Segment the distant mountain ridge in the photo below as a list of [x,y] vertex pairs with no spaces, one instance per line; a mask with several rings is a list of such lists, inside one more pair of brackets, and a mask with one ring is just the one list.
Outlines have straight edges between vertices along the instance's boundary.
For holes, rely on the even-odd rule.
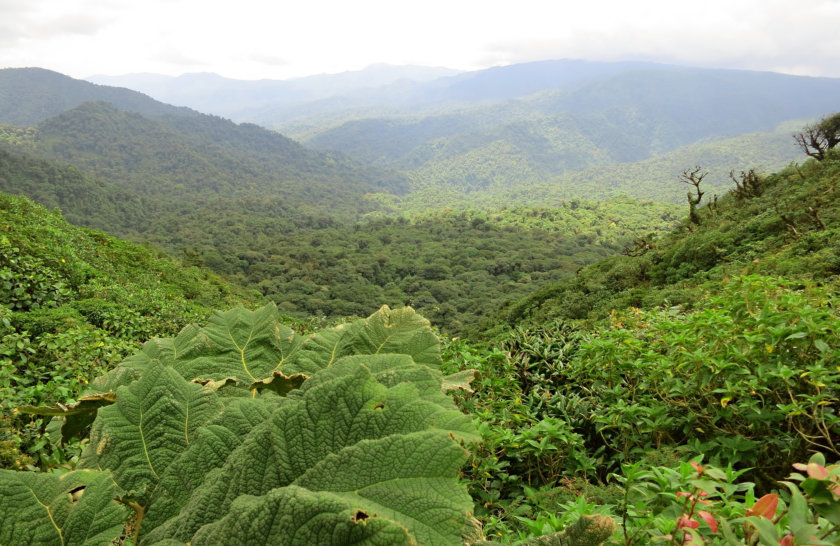
[[157,74],[128,74],[120,76],[95,75],[86,79],[95,83],[133,89],[147,94],[167,103],[187,106],[206,113],[220,115],[239,121],[254,121],[241,113],[258,108],[287,107],[349,94],[364,93],[370,90],[389,85],[411,85],[423,83],[458,74],[458,70],[436,67],[412,66],[396,66],[381,64],[371,66],[362,70],[333,74],[325,74],[286,80],[241,80],[226,78],[214,73],[189,73],[174,77]]
[[186,108],[177,107],[162,103],[136,91],[122,88],[97,85],[86,81],[74,79],[59,73],[41,68],[0,68],[0,123],[21,126],[33,125],[89,101],[105,101],[123,110],[137,113],[148,116],[171,115],[193,116],[199,113]]
[[273,131],[251,124],[237,124],[223,118],[165,104],[133,91],[93,84],[41,69],[0,69],[0,123],[14,127],[0,130],[0,143],[15,152],[76,166],[84,172],[132,194],[144,196],[144,202],[172,208],[171,199],[177,197],[184,205],[239,198],[282,197],[288,209],[318,215],[353,217],[376,206],[365,199],[367,193],[403,194],[408,190],[406,178],[396,172],[361,164],[340,153],[313,151]]
[[[569,196],[592,197],[625,192],[640,199],[658,195],[670,200],[683,200],[682,191],[669,191],[663,177],[673,177],[674,161],[687,161],[677,172],[702,161],[712,163],[709,183],[721,190],[731,183],[727,172],[759,166],[777,168],[802,156],[794,143],[776,129],[784,124],[799,126],[840,108],[840,79],[802,77],[766,72],[697,68],[642,62],[593,62],[578,60],[554,60],[510,65],[443,76],[425,81],[402,80],[389,82],[363,70],[352,75],[358,80],[370,76],[367,86],[341,86],[308,94],[289,91],[293,82],[237,82],[204,74],[208,86],[182,88],[184,103],[272,128],[318,150],[337,150],[368,164],[404,172],[412,181],[408,207],[438,206],[442,200],[461,203],[498,203],[502,196],[524,205],[527,196],[540,195],[552,203]],[[709,144],[741,138],[735,155]],[[325,76],[323,81],[338,82],[348,74]],[[667,172],[640,172],[653,166],[664,166]]]

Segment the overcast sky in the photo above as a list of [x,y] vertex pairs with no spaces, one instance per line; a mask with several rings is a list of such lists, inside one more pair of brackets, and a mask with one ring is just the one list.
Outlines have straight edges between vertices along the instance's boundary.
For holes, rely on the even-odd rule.
[[0,0],[0,67],[39,66],[79,78],[97,74],[216,72],[226,77],[246,79],[279,79],[360,69],[375,63],[410,64],[470,69],[535,60],[571,58],[593,60],[645,60],[679,64],[777,71],[793,74],[840,77],[840,0],[477,0],[258,0]]

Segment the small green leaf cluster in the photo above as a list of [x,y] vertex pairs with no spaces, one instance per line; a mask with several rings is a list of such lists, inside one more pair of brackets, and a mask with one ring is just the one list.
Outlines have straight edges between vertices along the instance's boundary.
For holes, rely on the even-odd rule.
[[47,307],[55,306],[68,299],[70,295],[70,289],[57,273],[45,265],[42,260],[22,253],[19,248],[13,247],[7,236],[0,236],[0,300],[12,310],[25,311]]
[[840,436],[840,420],[836,413],[840,374],[835,364],[840,358],[839,314],[830,302],[836,298],[837,286],[797,285],[780,279],[751,276],[729,280],[717,295],[709,297],[688,313],[675,309],[659,311],[635,311],[613,315],[608,326],[580,348],[580,353],[564,375],[567,382],[586,393],[593,406],[591,416],[598,436],[613,458],[627,459],[633,451],[704,441],[703,450],[715,459],[735,463],[739,455],[733,439],[762,460],[760,471],[774,477],[815,449],[839,454],[835,447]]
[[826,465],[824,457],[817,452],[806,463],[796,463],[792,466],[797,470],[776,485],[773,491],[758,497],[755,484],[742,479],[743,472],[700,463],[701,456],[672,468],[646,465],[641,463],[623,464],[620,471],[609,478],[621,484],[625,492],[623,499],[614,508],[622,520],[621,541],[626,544],[759,544],[767,546],[826,545],[837,544],[840,539],[840,465]]

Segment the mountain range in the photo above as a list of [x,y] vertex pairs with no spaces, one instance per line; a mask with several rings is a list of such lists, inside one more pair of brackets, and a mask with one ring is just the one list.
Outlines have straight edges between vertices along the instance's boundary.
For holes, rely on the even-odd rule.
[[[366,314],[371,301],[401,304],[409,300],[454,331],[476,322],[504,301],[620,249],[635,237],[665,228],[677,218],[675,203],[685,203],[686,187],[678,182],[680,172],[698,165],[709,171],[703,186],[709,200],[734,184],[728,173],[755,168],[771,170],[803,157],[790,136],[807,121],[832,111],[840,90],[840,80],[642,64],[557,61],[438,76],[433,68],[412,80],[398,69],[386,69],[365,88],[363,74],[345,74],[306,84],[345,93],[301,104],[292,139],[271,129],[271,121],[241,122],[159,102],[137,91],[94,84],[41,69],[0,69],[0,191],[25,194],[50,207],[58,206],[74,222],[159,246],[191,263],[204,265],[281,303],[296,316]],[[313,104],[328,107],[329,115],[306,116]],[[339,108],[363,97],[366,111]],[[485,288],[470,295],[467,287],[478,282]],[[511,253],[508,248],[519,245],[525,253]],[[560,253],[559,262],[542,260]]]
[[[727,173],[757,167],[773,170],[802,156],[789,134],[809,121],[837,109],[840,79],[800,77],[766,72],[693,68],[641,62],[604,63],[559,59],[436,76],[434,70],[417,75],[417,67],[389,67],[390,80],[383,76],[383,66],[350,73],[281,82],[229,80],[215,75],[189,75],[168,79],[165,90],[147,77],[129,76],[98,80],[129,84],[162,98],[177,96],[180,102],[243,122],[251,122],[279,131],[314,149],[342,151],[361,162],[400,171],[411,180],[410,196],[397,202],[412,209],[436,204],[429,189],[441,187],[447,201],[458,206],[528,204],[515,196],[540,195],[540,203],[557,203],[567,198],[623,194],[643,198],[662,194],[667,200],[682,201],[682,193],[663,183],[662,171],[672,181],[681,170],[701,163],[711,171],[706,183],[720,191],[732,184]],[[668,167],[640,179],[638,172],[654,163]],[[612,175],[606,187],[599,173],[605,168]],[[744,152],[743,158],[722,150],[734,148]],[[728,142],[713,154],[714,142]],[[213,81],[212,85],[193,85],[200,81]]]

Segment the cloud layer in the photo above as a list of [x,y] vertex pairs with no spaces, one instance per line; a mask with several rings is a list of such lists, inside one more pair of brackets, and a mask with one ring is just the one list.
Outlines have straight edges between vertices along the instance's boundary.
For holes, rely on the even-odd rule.
[[840,77],[840,0],[707,0],[703,3],[668,0],[607,1],[525,0],[516,3],[494,0],[399,2],[380,0],[286,2],[273,4],[251,0],[224,3],[204,0],[75,0],[0,0],[0,66],[42,66],[74,76],[144,72],[175,74],[194,71],[211,71],[236,78],[281,78],[358,69],[376,63],[435,65],[466,69],[533,60],[571,58],[598,60],[640,59],[671,63],[778,71],[808,75]]

